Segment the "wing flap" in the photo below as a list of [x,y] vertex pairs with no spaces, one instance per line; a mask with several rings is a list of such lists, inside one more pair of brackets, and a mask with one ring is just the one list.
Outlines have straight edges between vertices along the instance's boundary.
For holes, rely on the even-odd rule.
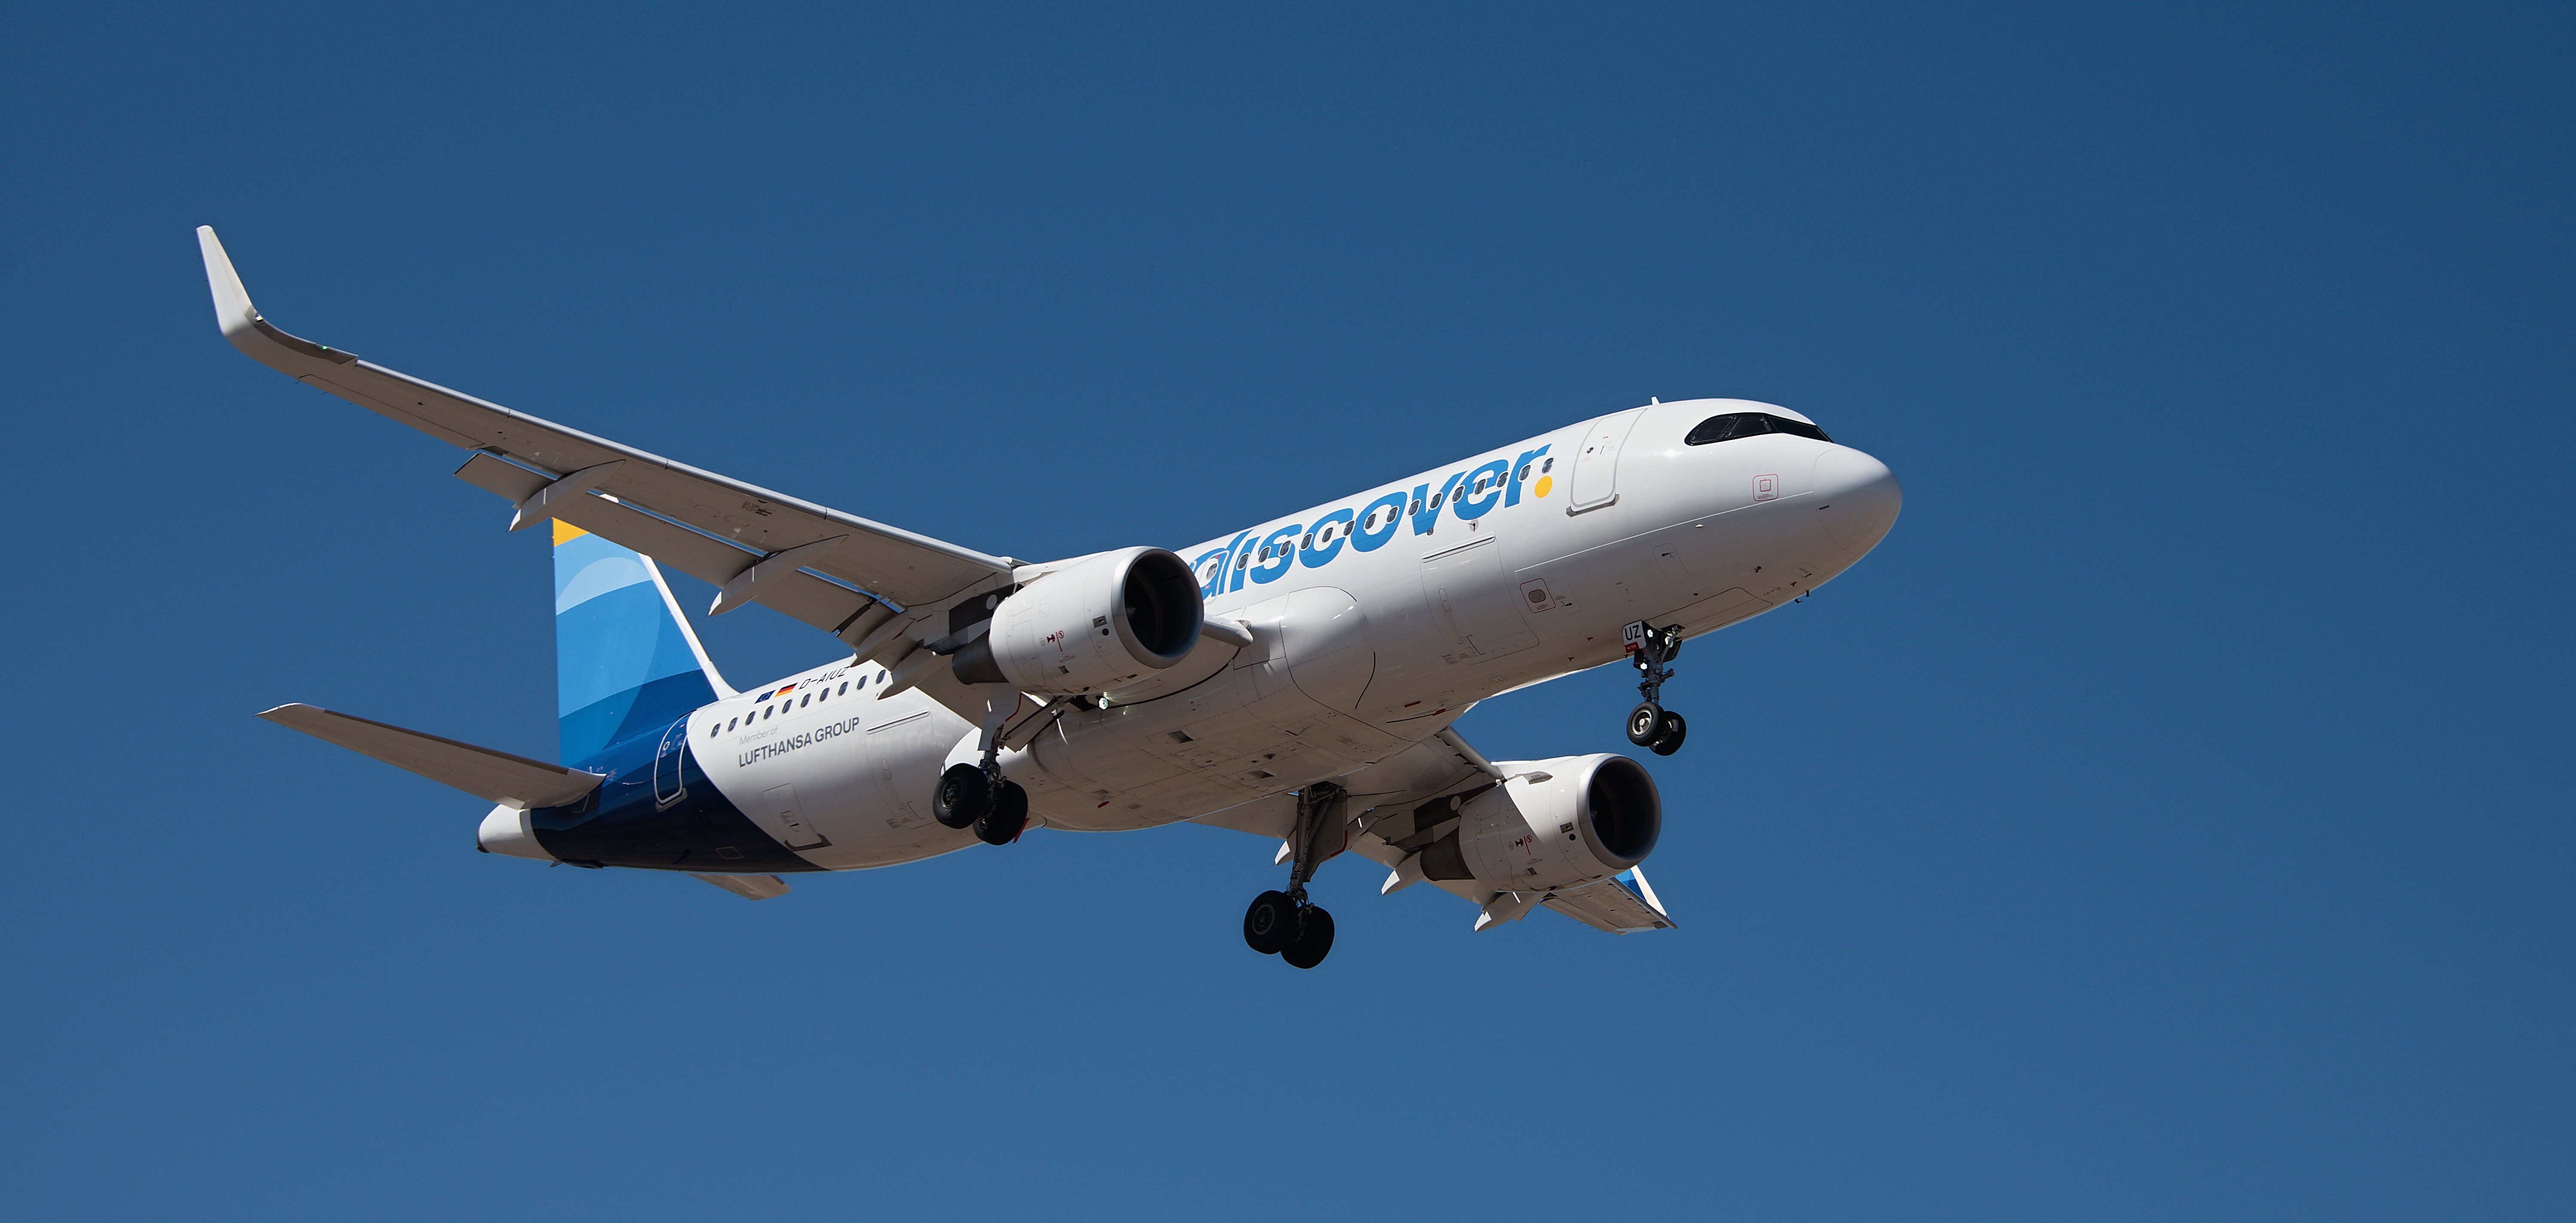
[[1545,906],[1595,928],[1617,934],[1656,929],[1676,928],[1640,869],[1633,869],[1614,878],[1576,890],[1555,893],[1544,900]]
[[303,704],[288,704],[260,713],[260,717],[392,765],[491,802],[522,809],[562,805],[577,800],[603,782],[598,775]]

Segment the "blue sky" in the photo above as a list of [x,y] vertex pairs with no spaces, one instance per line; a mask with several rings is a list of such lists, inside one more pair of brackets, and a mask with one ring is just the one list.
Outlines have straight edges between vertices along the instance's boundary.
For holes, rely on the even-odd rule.
[[[57,7],[19,14],[0,52],[0,322],[14,448],[9,739],[20,753],[0,1161],[13,1217],[654,1218],[787,1210],[887,1217],[2031,1219],[2564,1218],[2572,1211],[2569,692],[2570,17],[2549,6],[1722,8],[654,9],[447,5],[410,10]],[[547,547],[450,472],[456,452],[252,365],[216,337],[190,229],[215,224],[265,313],[290,330],[559,421],[969,546],[1033,558],[1196,539],[1651,396],[1739,395],[1792,405],[1898,470],[1907,508],[1883,547],[1813,599],[1691,645],[1669,697],[1696,733],[1654,770],[1671,810],[1652,872],[1682,931],[1614,939],[1548,915],[1475,936],[1466,905],[1345,861],[1322,872],[1340,944],[1311,974],[1245,951],[1234,923],[1278,876],[1267,842],[1209,829],[1066,836],[797,886],[757,906],[680,877],[548,869],[471,852],[475,802],[250,717],[296,699],[541,756],[554,745]],[[1631,679],[1602,671],[1487,703],[1463,727],[1496,758],[1619,749]],[[830,658],[820,635],[756,609],[711,624],[711,648],[742,683]]]

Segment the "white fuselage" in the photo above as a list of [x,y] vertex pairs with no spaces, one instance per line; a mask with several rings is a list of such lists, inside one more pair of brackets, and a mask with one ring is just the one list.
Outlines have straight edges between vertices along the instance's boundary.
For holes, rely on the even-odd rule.
[[[1600,417],[1178,551],[1202,580],[1208,619],[1249,628],[1249,649],[1206,637],[1186,659],[1086,708],[1069,708],[1023,747],[1003,754],[1004,773],[1028,790],[1032,823],[1085,832],[1135,829],[1190,819],[1364,768],[1429,738],[1483,698],[1622,658],[1622,627],[1638,620],[1699,635],[1757,615],[1831,580],[1877,543],[1895,517],[1895,482],[1875,459],[1838,444],[1779,433],[1693,447],[1682,440],[1695,424],[1717,413],[1758,410],[1803,421],[1794,413],[1741,400],[1663,403]],[[976,834],[935,822],[929,799],[945,765],[976,758],[980,729],[917,689],[881,698],[884,670],[844,660],[702,708],[690,717],[688,741],[709,780],[767,833],[817,867],[850,870],[915,860],[973,845]]]

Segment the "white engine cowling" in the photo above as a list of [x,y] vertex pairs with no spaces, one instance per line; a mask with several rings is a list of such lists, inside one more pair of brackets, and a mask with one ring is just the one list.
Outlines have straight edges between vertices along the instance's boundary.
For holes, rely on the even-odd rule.
[[1473,880],[1502,889],[1531,893],[1603,879],[1640,864],[1652,851],[1660,834],[1660,798],[1650,777],[1639,763],[1618,755],[1598,754],[1529,762],[1503,762],[1499,766],[1505,773],[1545,775],[1545,781],[1522,775],[1482,792],[1459,808],[1460,826],[1420,850],[1423,877],[1433,880]]
[[1028,582],[994,606],[988,632],[957,650],[951,662],[958,679],[970,683],[1007,683],[1028,694],[1077,695],[1111,689],[1182,661],[1196,645],[1203,624],[1203,596],[1196,578],[1177,555],[1160,548],[1130,548],[1078,560]]

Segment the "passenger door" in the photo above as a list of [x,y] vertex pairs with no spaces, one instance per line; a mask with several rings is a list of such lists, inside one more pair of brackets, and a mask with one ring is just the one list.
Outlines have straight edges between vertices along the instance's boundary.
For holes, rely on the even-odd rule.
[[668,808],[686,797],[682,774],[682,763],[687,749],[688,718],[684,716],[669,726],[661,738],[652,775],[653,790],[657,810]]
[[1617,500],[1616,476],[1618,455],[1626,439],[1645,409],[1639,408],[1601,418],[1586,426],[1575,459],[1569,496],[1569,513],[1578,513],[1611,505]]

